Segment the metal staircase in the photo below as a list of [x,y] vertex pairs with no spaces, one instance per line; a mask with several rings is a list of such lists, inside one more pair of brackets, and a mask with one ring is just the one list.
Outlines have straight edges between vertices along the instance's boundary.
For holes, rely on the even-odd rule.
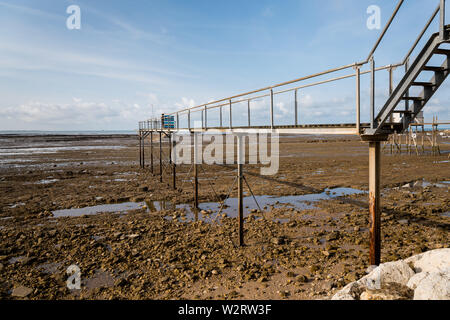
[[[444,30],[442,39],[442,34],[438,33],[433,34],[428,41],[400,82],[388,99],[384,106],[380,111],[374,122],[377,128],[369,128],[364,131],[364,135],[371,135],[388,134],[394,131],[399,132],[406,130],[440,87],[450,73],[450,50],[446,49],[440,48],[441,44],[450,42],[450,26],[446,25]],[[440,66],[433,66],[429,65],[429,61],[436,56],[444,56],[446,61]],[[429,82],[422,82],[416,81],[422,74],[432,72],[434,75]],[[409,96],[409,90],[414,87],[419,87],[424,88],[418,96]],[[392,123],[392,114],[400,114],[402,119],[401,123]],[[405,100],[412,104],[406,103],[403,110],[398,109]]]

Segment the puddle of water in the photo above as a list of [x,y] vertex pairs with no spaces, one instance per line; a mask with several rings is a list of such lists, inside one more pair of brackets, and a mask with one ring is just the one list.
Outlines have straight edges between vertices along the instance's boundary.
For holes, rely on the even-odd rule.
[[31,148],[22,148],[0,149],[0,156],[13,156],[17,155],[44,154],[55,153],[63,151],[73,151],[96,150],[108,150],[110,149],[115,150],[124,149],[124,146],[73,146],[69,147],[53,147]]
[[102,213],[121,213],[134,210],[142,209],[147,204],[143,202],[136,203],[134,202],[125,202],[127,203],[113,204],[108,204],[89,207],[82,208],[66,209],[53,211],[53,215],[55,218],[66,217],[79,217],[85,215],[90,215]]
[[446,181],[442,181],[438,183],[433,183],[429,182],[424,179],[423,180],[419,180],[413,183],[409,183],[403,186],[402,188],[408,188],[419,187],[423,188],[428,187],[432,187],[447,188],[450,183],[450,182]]
[[[275,208],[279,208],[283,207],[294,208],[298,210],[307,210],[316,208],[315,203],[322,200],[326,200],[353,194],[362,194],[366,192],[349,188],[337,188],[335,189],[328,189],[324,192],[319,194],[312,194],[297,196],[286,196],[282,197],[268,196],[257,196],[255,197],[261,208],[272,206]],[[216,221],[217,214],[220,209],[220,204],[216,202],[212,203],[203,203],[199,204],[199,209],[212,213],[204,215],[195,212],[190,205],[184,204],[175,206],[169,202],[155,202],[147,204],[151,211],[154,212],[164,210],[171,210],[184,209],[186,215],[179,217],[167,216],[166,219],[177,219],[181,222],[189,222],[201,220],[205,222]],[[230,198],[225,201],[225,205],[221,213],[229,217],[233,218],[237,217],[238,207],[238,198]],[[244,216],[248,216],[251,210],[257,207],[254,201],[253,197],[244,197],[243,201],[244,211]],[[278,219],[282,223],[289,222],[289,219]]]
[[[205,222],[210,222],[215,221],[221,205],[217,202],[203,203],[199,205],[200,212],[193,210],[190,204],[173,205],[171,202],[161,201],[145,202],[129,202],[117,204],[108,204],[82,208],[76,208],[52,211],[54,218],[67,217],[77,217],[85,215],[90,215],[102,213],[127,213],[127,211],[137,210],[146,207],[146,212],[156,212],[166,210],[182,210],[186,214],[179,216],[167,216],[166,219],[177,219],[182,222],[189,222],[201,220]],[[268,196],[257,196],[255,197],[261,208],[272,206],[275,208],[287,207],[301,210],[316,209],[315,202],[321,201],[354,194],[362,194],[366,192],[360,190],[348,188],[337,188],[335,189],[326,189],[325,192],[318,194],[311,194],[296,196],[286,196],[282,197]],[[225,201],[224,207],[221,213],[229,217],[233,218],[237,216],[238,206],[238,198],[230,198]],[[248,216],[251,210],[257,207],[254,201],[253,197],[244,197],[243,201],[244,211],[244,216]],[[279,219],[283,224],[284,219]]]

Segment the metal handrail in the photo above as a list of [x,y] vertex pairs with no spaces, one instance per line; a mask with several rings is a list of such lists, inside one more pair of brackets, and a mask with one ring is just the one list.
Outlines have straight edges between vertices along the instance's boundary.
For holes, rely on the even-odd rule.
[[[441,12],[441,30],[443,27],[444,21],[443,14],[445,6],[445,0],[440,0],[439,4],[416,40],[402,61],[396,64],[375,68],[373,60],[374,55],[384,37],[398,13],[405,0],[399,0],[397,6],[369,54],[368,58],[364,61],[346,65],[296,79],[240,94],[218,100],[213,101],[193,107],[180,110],[167,115],[176,115],[178,119],[180,114],[188,113],[188,126],[190,130],[190,113],[199,112],[207,112],[208,110],[230,106],[230,115],[232,105],[265,97],[276,95],[301,89],[353,77],[357,77],[359,82],[360,75],[371,73],[375,74],[375,72],[388,69],[390,70],[407,64],[411,55],[437,15],[438,12]],[[299,82],[319,77],[325,75],[348,69],[357,69],[356,73],[299,86],[276,92],[273,89]],[[246,99],[237,99],[250,95],[270,90],[270,93],[250,97]],[[370,62],[372,66],[370,70],[361,72],[360,68]],[[357,128],[359,132],[359,104],[357,100],[358,109],[357,111],[358,115]],[[372,78],[372,91],[374,91],[374,78]],[[273,105],[271,105],[271,113],[273,116]],[[374,109],[374,101],[372,101],[372,109]],[[371,115],[373,127],[373,121],[374,115]],[[359,99],[359,91],[356,98]],[[179,126],[177,120],[177,128]]]

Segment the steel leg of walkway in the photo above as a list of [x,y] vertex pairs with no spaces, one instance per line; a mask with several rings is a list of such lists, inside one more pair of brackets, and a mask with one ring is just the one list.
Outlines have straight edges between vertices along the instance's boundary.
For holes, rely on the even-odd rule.
[[370,223],[370,265],[379,265],[381,258],[381,225],[380,195],[381,161],[381,142],[369,142],[369,201]]

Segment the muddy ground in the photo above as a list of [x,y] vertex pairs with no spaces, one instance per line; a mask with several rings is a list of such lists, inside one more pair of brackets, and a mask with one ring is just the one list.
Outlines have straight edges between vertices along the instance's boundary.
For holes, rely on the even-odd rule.
[[[172,188],[171,168],[166,166],[162,183],[159,182],[158,151],[155,144],[155,177],[146,169],[139,169],[137,137],[128,135],[101,136],[0,136],[0,299],[328,299],[340,288],[364,275],[368,265],[368,213],[367,196],[368,180],[368,146],[355,137],[283,137],[280,144],[280,170],[276,176],[260,177],[258,166],[244,166],[246,179],[260,202],[265,202],[260,213],[251,198],[246,202],[245,247],[237,247],[238,236],[235,205],[236,189],[221,214],[217,216],[218,198],[225,199],[236,175],[235,166],[203,165],[199,171],[201,212],[196,214],[189,207],[193,199],[193,188],[188,174],[190,166],[177,166],[177,191]],[[450,212],[449,183],[450,179],[449,144],[441,141],[442,156],[393,155],[386,153],[382,157],[382,262],[397,260],[431,249],[449,247]],[[67,267],[77,265],[81,272],[81,290],[67,289]],[[63,211],[59,210],[99,206],[105,213],[91,214],[89,209]],[[149,147],[146,156],[147,166],[150,160]],[[166,143],[162,151],[167,155],[168,150]],[[252,195],[246,187],[246,197]]]

